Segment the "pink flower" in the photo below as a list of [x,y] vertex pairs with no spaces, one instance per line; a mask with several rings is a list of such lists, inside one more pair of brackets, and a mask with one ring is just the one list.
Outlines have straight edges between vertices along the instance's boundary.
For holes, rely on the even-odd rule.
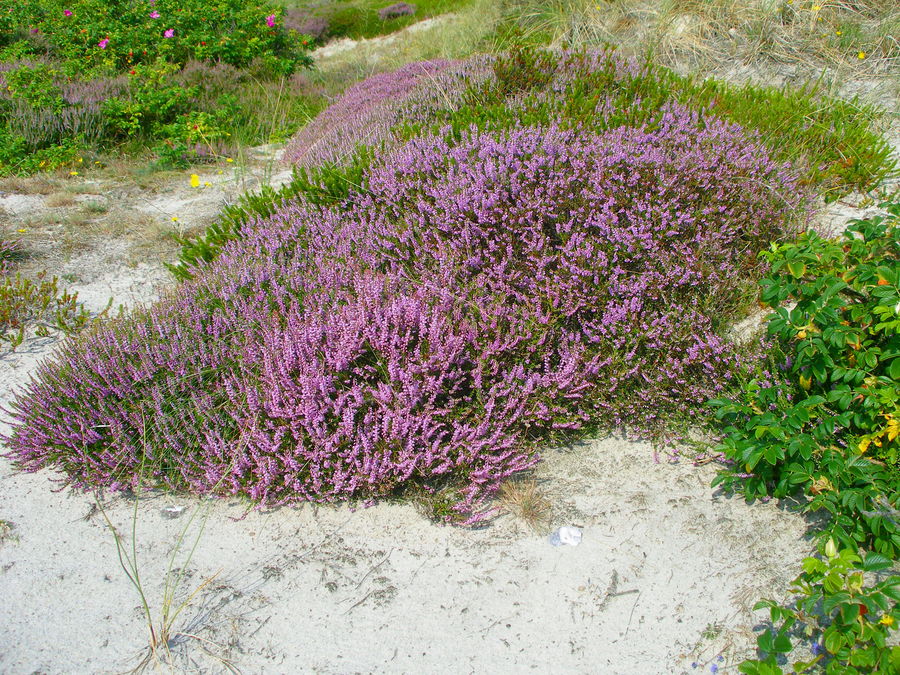
[[266,23],[268,27],[274,27],[275,25],[275,16],[274,14],[272,15],[268,15],[266,18]]
[[98,42],[98,46],[102,49],[106,49],[107,46],[109,42],[109,38],[104,38]]
[[167,38],[172,38],[174,35],[174,29],[167,29],[164,33],[164,37]]
[[67,9],[65,9],[64,12],[63,12],[66,17],[68,17],[73,15],[73,12],[71,10]]
[[157,11],[153,10],[155,11],[151,12],[149,16],[152,18],[159,18],[160,14]]

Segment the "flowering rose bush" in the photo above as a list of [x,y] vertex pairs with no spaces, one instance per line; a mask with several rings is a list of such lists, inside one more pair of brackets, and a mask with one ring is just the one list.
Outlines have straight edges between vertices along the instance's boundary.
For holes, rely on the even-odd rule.
[[23,43],[19,48],[34,53],[47,53],[82,70],[92,67],[122,70],[139,63],[152,63],[159,56],[170,62],[182,64],[192,59],[218,61],[237,66],[245,66],[255,59],[266,59],[274,69],[289,73],[306,59],[280,25],[284,10],[264,0],[245,1],[231,0],[210,3],[193,0],[143,0],[136,2],[121,0],[27,0],[4,10],[13,23],[9,30]]
[[[240,97],[247,87],[235,88],[220,95],[213,110],[201,100],[201,87],[183,87],[179,72],[188,64],[201,63],[250,71],[258,88],[311,63],[305,47],[282,24],[282,11],[264,0],[247,3],[229,0],[213,4],[190,0],[140,0],[136,2],[87,0],[27,0],[0,11],[0,136],[5,140],[0,155],[0,173],[22,173],[36,168],[29,158],[67,144],[90,148],[136,140],[180,148],[186,158],[217,151],[217,140],[227,137],[235,126],[244,123],[251,127],[256,105]],[[201,113],[224,121],[222,125],[197,125],[196,118]],[[199,141],[184,129],[204,132],[199,154],[195,151]]]
[[334,207],[297,200],[246,226],[243,236],[161,303],[69,343],[12,405],[11,457],[27,470],[58,466],[75,486],[122,488],[144,480],[178,489],[245,495],[268,504],[383,496],[415,487],[431,492],[452,484],[455,511],[472,517],[504,477],[535,462],[537,444],[592,424],[658,433],[662,418],[688,420],[728,379],[743,357],[722,336],[725,315],[758,274],[757,252],[790,229],[807,204],[789,168],[775,164],[739,127],[669,104],[655,125],[595,131],[540,124],[495,131],[426,134],[376,156],[363,179],[367,188]]

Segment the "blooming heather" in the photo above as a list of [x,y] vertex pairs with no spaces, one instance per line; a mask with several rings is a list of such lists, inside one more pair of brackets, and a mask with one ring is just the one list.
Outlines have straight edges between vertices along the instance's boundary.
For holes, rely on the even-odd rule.
[[[758,273],[757,253],[786,231],[807,205],[789,168],[776,165],[739,127],[669,104],[651,127],[620,127],[599,133],[552,124],[424,135],[382,153],[369,168],[364,191],[333,210],[296,201],[253,223],[214,260],[160,303],[66,344],[11,405],[10,455],[26,471],[54,465],[76,486],[120,488],[146,482],[202,493],[242,495],[266,504],[384,496],[414,484],[432,490],[452,479],[458,512],[474,518],[503,478],[535,463],[537,446],[556,433],[578,430],[588,423],[656,431],[663,417],[695,415],[741,362],[735,347],[722,338],[725,314]],[[441,72],[446,63],[423,66]]]
[[342,164],[351,155],[358,145],[378,146],[395,140],[391,129],[400,122],[423,121],[438,103],[442,108],[459,97],[471,83],[487,76],[489,60],[477,58],[462,62],[439,60],[413,63],[389,73],[378,74],[350,87],[340,99],[299,132],[286,147],[284,156],[285,160],[301,166],[311,166],[324,163]]
[[296,8],[291,8],[286,10],[284,24],[286,29],[295,31],[302,35],[309,35],[315,40],[321,40],[327,33],[329,26],[328,20],[323,17],[314,16],[307,10]]
[[28,101],[12,96],[8,90],[4,73],[17,68],[39,66],[41,62],[22,61],[13,63],[0,63],[0,105],[5,105],[9,129],[15,134],[21,136],[30,144],[36,147],[68,137],[79,137],[89,142],[96,141],[104,134],[107,124],[102,105],[106,100],[124,94],[128,88],[127,77],[99,78],[88,81],[68,80],[62,77],[54,78],[54,84],[61,96],[62,107],[36,107]]
[[21,254],[21,246],[17,241],[11,240],[0,239],[0,276],[7,274],[12,268],[13,262],[17,256]]
[[405,2],[398,2],[383,8],[378,11],[379,18],[383,20],[388,20],[404,16],[414,15],[417,9],[416,5]]

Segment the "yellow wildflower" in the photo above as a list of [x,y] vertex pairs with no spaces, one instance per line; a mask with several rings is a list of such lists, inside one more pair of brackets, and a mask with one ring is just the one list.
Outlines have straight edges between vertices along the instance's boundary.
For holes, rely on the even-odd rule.
[[226,162],[229,163],[233,163],[234,160],[231,158],[226,158]]
[[172,222],[178,222],[178,218],[176,216],[172,216],[171,219]]
[[819,5],[813,5],[811,9],[813,10],[811,11],[817,12],[821,10],[823,8]]
[[879,623],[888,627],[893,626],[895,622],[894,618],[890,615],[884,614],[879,621]]
[[864,51],[860,51],[857,55],[858,59],[862,60],[866,58],[866,54]]
[[70,177],[71,176],[78,176],[79,174],[77,171],[73,170],[69,172]]
[[196,174],[191,174],[190,179],[190,184],[192,188],[196,188],[199,187],[200,183],[199,176]]
[[27,229],[25,228],[20,228],[16,231],[19,233],[23,234],[27,232]]

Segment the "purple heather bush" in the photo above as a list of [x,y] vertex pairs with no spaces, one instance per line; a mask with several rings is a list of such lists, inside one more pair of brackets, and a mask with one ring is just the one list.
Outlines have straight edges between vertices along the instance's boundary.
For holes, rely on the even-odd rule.
[[378,11],[378,15],[381,20],[388,20],[401,17],[414,15],[417,9],[416,5],[405,2],[398,2],[383,8]]
[[13,266],[15,259],[22,254],[21,244],[14,240],[8,240],[0,238],[0,277],[10,272]]
[[[474,520],[503,478],[536,462],[539,444],[593,424],[655,433],[666,419],[690,419],[727,381],[745,356],[723,338],[725,315],[759,273],[758,252],[789,231],[808,205],[789,167],[778,165],[738,127],[670,104],[653,127],[617,128],[602,133],[544,125],[489,132],[472,129],[453,142],[449,133],[429,134],[384,152],[368,169],[366,191],[331,209],[297,200],[247,227],[244,235],[157,305],[103,326],[63,346],[11,406],[10,456],[24,470],[59,467],[73,486],[113,488],[154,484],[201,493],[241,495],[265,504],[381,497],[412,487],[432,491],[452,483],[456,511]],[[368,96],[408,92],[416,78],[412,69],[406,79],[378,79],[350,96],[364,108]],[[449,63],[419,65],[424,73],[444,72]],[[329,123],[350,115],[352,106],[344,103]]]
[[121,95],[128,90],[128,78],[123,76],[111,78],[97,78],[87,81],[75,80],[71,81],[56,73],[48,94],[58,92],[59,100],[56,104],[36,104],[32,101],[9,92],[6,73],[23,68],[47,68],[46,64],[39,61],[22,61],[10,63],[0,63],[0,105],[4,106],[9,131],[24,138],[33,148],[68,138],[81,138],[87,142],[95,142],[105,133],[106,124],[102,105],[107,100]]
[[307,10],[296,8],[291,8],[286,11],[284,25],[287,30],[291,30],[301,35],[307,35],[311,37],[315,40],[321,40],[327,33],[329,26],[328,19],[310,14]]
[[336,164],[344,163],[359,145],[378,146],[384,144],[389,147],[396,139],[392,132],[396,124],[427,120],[435,111],[452,105],[460,100],[466,88],[487,78],[490,71],[490,58],[477,57],[464,61],[436,60],[409,64],[393,72],[378,74],[352,86],[331,106],[307,125],[291,140],[284,153],[285,161],[307,167],[325,163]]

